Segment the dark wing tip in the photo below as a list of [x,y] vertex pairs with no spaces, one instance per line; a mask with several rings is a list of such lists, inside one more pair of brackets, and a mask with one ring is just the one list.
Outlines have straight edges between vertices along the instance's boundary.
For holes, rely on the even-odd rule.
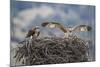
[[91,31],[93,29],[89,26],[85,25],[81,25],[78,27],[87,27],[87,31]]
[[93,29],[89,26],[87,26],[87,30],[90,31]]
[[45,22],[40,25],[44,27],[49,24],[49,22]]

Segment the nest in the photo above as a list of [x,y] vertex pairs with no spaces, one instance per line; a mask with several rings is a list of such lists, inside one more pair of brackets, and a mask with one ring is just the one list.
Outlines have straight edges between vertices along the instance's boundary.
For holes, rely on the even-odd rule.
[[48,64],[52,64],[65,63],[80,62],[84,62],[88,61],[87,55],[88,49],[86,45],[86,42],[83,40],[77,37],[66,38],[62,38],[56,37],[55,38],[51,37],[43,37],[45,38],[35,39],[29,39],[20,43],[16,50],[14,58],[15,58],[16,62],[19,62],[23,64],[24,65],[37,65]]

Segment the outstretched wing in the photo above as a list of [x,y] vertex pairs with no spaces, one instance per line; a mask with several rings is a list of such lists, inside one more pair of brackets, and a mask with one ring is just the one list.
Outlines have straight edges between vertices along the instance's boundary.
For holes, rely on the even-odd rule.
[[55,23],[56,27],[57,28],[64,32],[64,33],[67,32],[66,28],[64,27],[65,26],[59,23]]
[[91,31],[92,28],[90,26],[84,25],[80,25],[76,27],[72,30],[75,32],[84,32]]
[[64,32],[67,32],[66,28],[61,24],[56,22],[45,22],[41,24],[44,28],[45,27],[48,25],[49,28],[57,28]]

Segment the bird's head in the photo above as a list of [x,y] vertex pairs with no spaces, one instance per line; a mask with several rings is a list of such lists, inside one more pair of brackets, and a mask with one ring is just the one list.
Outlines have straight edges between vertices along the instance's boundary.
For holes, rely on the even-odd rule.
[[46,27],[49,23],[50,22],[45,22],[41,24],[42,27]]

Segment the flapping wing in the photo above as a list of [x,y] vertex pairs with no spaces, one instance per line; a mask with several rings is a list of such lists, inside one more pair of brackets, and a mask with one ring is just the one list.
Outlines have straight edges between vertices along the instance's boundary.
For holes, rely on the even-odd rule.
[[65,33],[66,31],[67,33],[67,29],[61,24],[59,24],[55,26],[57,26],[57,28],[58,28]]
[[41,24],[44,28],[45,27],[48,25],[49,28],[57,28],[64,32],[67,32],[65,27],[61,24],[57,22],[45,22]]
[[84,25],[80,25],[76,27],[72,30],[75,32],[84,32],[91,31],[92,28],[90,26]]

